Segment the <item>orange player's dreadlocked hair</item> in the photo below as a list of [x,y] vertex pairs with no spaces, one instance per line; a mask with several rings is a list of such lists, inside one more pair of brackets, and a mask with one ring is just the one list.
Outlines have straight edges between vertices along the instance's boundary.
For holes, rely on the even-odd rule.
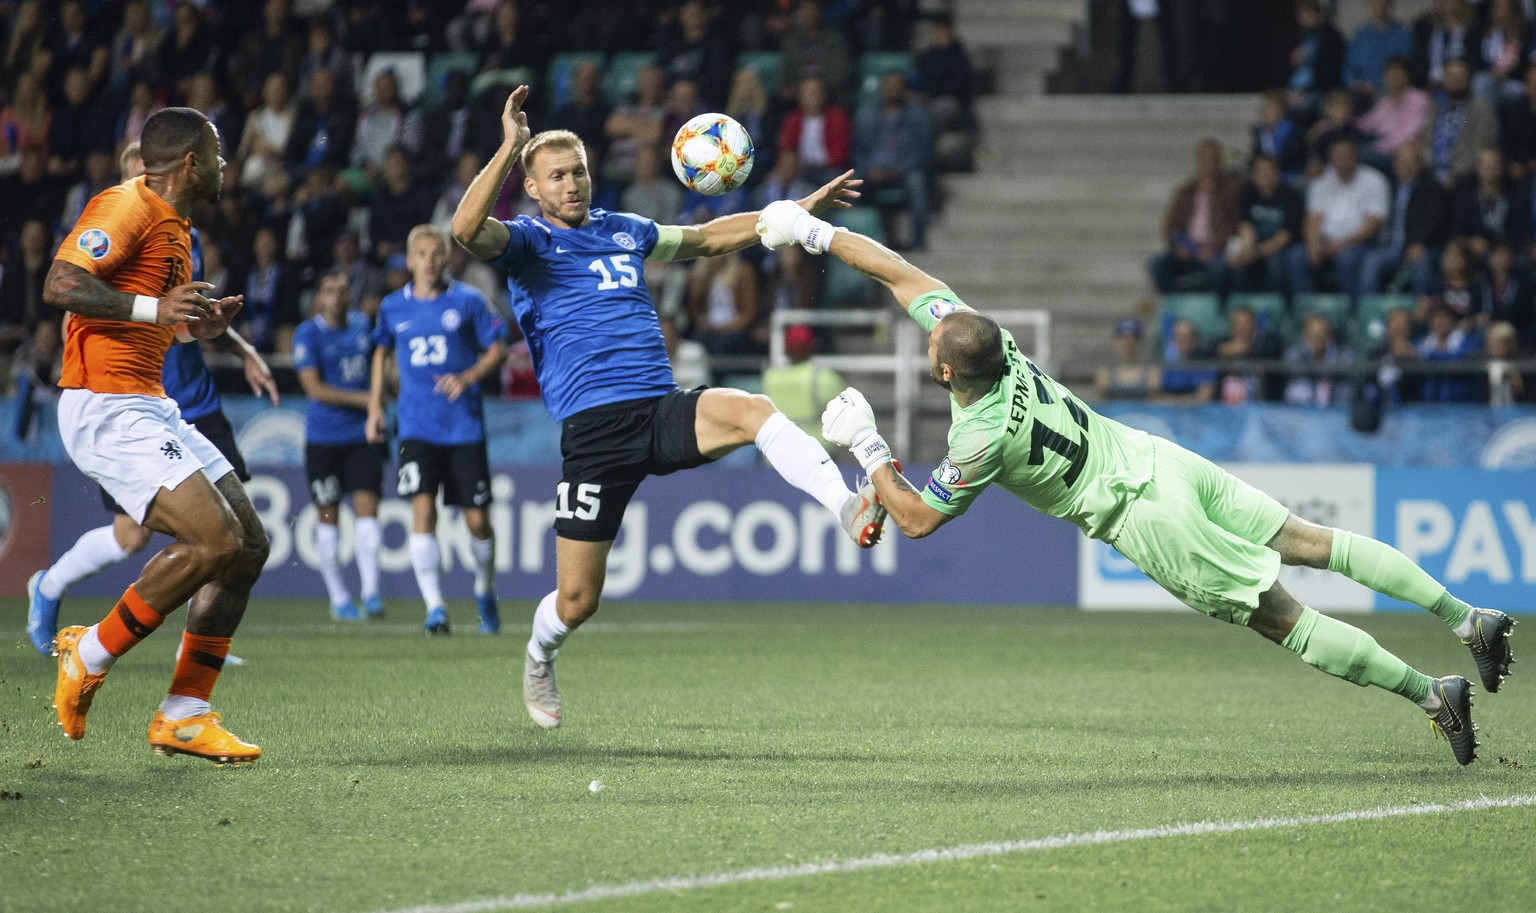
[[521,152],[520,161],[525,174],[531,174],[531,167],[538,152],[546,148],[575,150],[585,155],[584,142],[573,132],[566,130],[550,130],[541,132],[533,136]]

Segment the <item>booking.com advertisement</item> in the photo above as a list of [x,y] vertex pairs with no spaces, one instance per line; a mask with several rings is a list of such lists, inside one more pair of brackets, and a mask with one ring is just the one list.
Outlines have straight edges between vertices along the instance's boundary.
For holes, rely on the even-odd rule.
[[[1075,528],[1044,517],[999,491],[929,540],[907,541],[893,527],[875,549],[858,549],[830,512],[788,485],[772,469],[711,467],[646,480],[632,502],[609,559],[606,596],[643,599],[880,602],[957,602],[1073,605],[1077,600]],[[497,541],[498,594],[505,600],[536,600],[555,586],[553,525],[558,469],[503,467],[494,470],[492,518]],[[271,540],[271,556],[256,595],[324,597],[314,544],[315,515],[300,467],[257,468],[247,489]],[[110,521],[94,486],[70,466],[53,467],[52,556],[66,550],[81,533]],[[407,545],[411,509],[406,502],[389,497],[381,505],[383,596],[419,606]],[[469,536],[456,514],[439,524],[446,596],[467,600],[471,584]],[[116,596],[133,580],[147,557],[170,540],[156,536],[147,551],[73,588],[73,595]],[[341,540],[343,556],[351,555],[350,513],[344,511]],[[346,576],[355,589],[355,569],[348,567]]]

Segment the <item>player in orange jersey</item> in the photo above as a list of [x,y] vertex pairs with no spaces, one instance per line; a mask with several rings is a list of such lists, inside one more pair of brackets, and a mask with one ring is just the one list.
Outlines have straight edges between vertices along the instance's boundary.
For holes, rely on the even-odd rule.
[[148,118],[140,137],[145,174],[93,197],[57,254],[45,284],[44,300],[68,312],[59,417],[61,435],[72,460],[140,524],[173,537],[176,541],[151,559],[112,610],[97,625],[66,627],[54,639],[59,665],[55,701],[60,724],[72,740],[84,737],[88,708],[114,661],[159,627],[168,612],[191,599],[182,647],[168,694],[150,724],[148,740],[158,753],[186,753],[223,763],[253,761],[261,750],[228,732],[208,702],[235,632],[268,553],[268,542],[258,518],[229,461],[201,433],[186,423],[161,386],[161,368],[168,348],[179,339],[212,338],[223,332],[241,308],[241,297],[205,298],[212,285],[188,281],[191,271],[189,211],[194,204],[218,200],[223,168],[217,130],[201,111],[167,107]]

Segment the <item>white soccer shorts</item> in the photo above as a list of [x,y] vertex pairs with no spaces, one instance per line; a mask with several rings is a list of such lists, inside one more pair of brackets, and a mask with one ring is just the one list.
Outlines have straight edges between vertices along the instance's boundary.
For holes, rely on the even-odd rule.
[[231,464],[197,429],[183,420],[174,399],[137,394],[104,394],[82,389],[65,389],[57,403],[60,432],[66,451],[80,470],[103,487],[134,520],[141,524],[152,500],[162,488],[172,491],[200,469],[212,483],[234,470]]

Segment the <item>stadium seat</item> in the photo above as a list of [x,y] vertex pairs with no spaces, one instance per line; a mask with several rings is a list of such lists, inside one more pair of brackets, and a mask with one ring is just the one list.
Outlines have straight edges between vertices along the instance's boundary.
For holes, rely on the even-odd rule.
[[639,71],[654,62],[655,54],[651,52],[625,52],[613,54],[604,73],[602,84],[604,98],[614,106],[629,104],[636,89]]
[[1385,337],[1385,317],[1391,310],[1404,309],[1412,311],[1415,306],[1414,296],[1410,294],[1367,294],[1360,297],[1346,335],[1346,341],[1358,355],[1367,355],[1381,344]]
[[471,97],[476,98],[489,87],[500,87],[508,91],[524,84],[535,86],[536,82],[534,71],[529,66],[486,71],[474,77],[470,89]]
[[1285,297],[1280,293],[1249,293],[1232,293],[1226,299],[1226,313],[1230,314],[1236,307],[1247,307],[1254,311],[1261,331],[1279,334],[1282,331],[1286,315]]
[[1335,329],[1337,338],[1342,342],[1347,331],[1351,308],[1351,302],[1348,295],[1335,293],[1307,293],[1295,295],[1293,303],[1293,313],[1285,337],[1286,345],[1299,341],[1303,322],[1306,317],[1312,314],[1320,313],[1330,318]]
[[453,70],[458,70],[472,79],[478,67],[478,56],[471,52],[443,52],[432,55],[427,65],[426,80],[423,88],[424,100],[428,102],[434,102],[441,98],[445,90],[447,73]]
[[878,99],[880,77],[887,71],[896,70],[909,75],[913,68],[913,56],[906,52],[869,52],[862,55],[859,60],[859,89],[858,104],[872,103]]
[[780,56],[778,52],[770,51],[759,51],[757,52],[743,52],[737,55],[735,62],[736,69],[749,68],[755,70],[766,92],[771,96],[775,91],[777,84],[777,74]]
[[[874,300],[879,287],[862,274],[835,258],[824,256],[820,259],[825,269],[820,308],[864,307]],[[877,240],[882,240],[879,212],[871,208],[855,207],[835,211],[829,214],[829,221]]]
[[370,56],[365,66],[358,94],[361,104],[366,105],[373,101],[373,81],[378,74],[386,70],[393,70],[399,87],[401,100],[408,105],[414,105],[422,94],[426,81],[426,66],[424,55],[419,52],[379,52]]
[[544,90],[551,111],[557,110],[565,105],[569,100],[572,71],[583,62],[595,64],[601,73],[604,57],[601,52],[566,52],[554,55],[548,69]]
[[1163,341],[1170,338],[1174,322],[1178,320],[1190,320],[1198,330],[1202,346],[1210,346],[1225,337],[1227,330],[1227,322],[1218,296],[1212,293],[1175,293],[1162,296],[1160,318],[1157,323],[1158,333],[1154,351],[1161,354]]

